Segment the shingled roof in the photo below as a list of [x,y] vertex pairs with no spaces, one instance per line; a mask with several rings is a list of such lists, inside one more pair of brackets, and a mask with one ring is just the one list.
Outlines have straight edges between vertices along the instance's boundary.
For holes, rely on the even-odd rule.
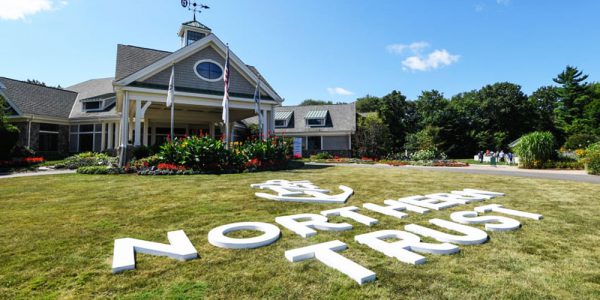
[[4,77],[0,77],[0,81],[6,88],[3,92],[9,100],[21,113],[34,115],[64,118],[68,118],[72,107],[77,97],[77,93],[72,91],[49,87],[42,86]]
[[171,54],[172,52],[139,47],[135,46],[118,44],[117,49],[117,54],[115,78],[118,81],[167,56]]
[[[354,133],[356,130],[356,111],[354,102],[349,104],[323,105],[297,106],[289,106],[275,107],[275,112],[276,116],[283,116],[291,113],[292,120],[287,128],[276,128],[276,132],[284,132],[287,134],[299,134],[319,132],[350,132]],[[306,117],[316,112],[326,112],[327,125],[322,127],[308,127],[306,124]],[[254,116],[243,121],[247,124],[258,124],[258,117]]]

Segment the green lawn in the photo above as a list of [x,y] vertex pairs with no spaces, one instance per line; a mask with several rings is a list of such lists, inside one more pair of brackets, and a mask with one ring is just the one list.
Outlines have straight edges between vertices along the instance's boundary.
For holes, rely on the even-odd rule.
[[[523,178],[441,173],[415,170],[341,167],[246,174],[169,177],[65,175],[7,179],[0,179],[0,299],[21,298],[123,298],[127,299],[206,298],[246,299],[251,298],[358,298],[469,299],[508,298],[531,299],[600,299],[600,185]],[[423,215],[411,213],[408,218],[401,220],[361,210],[365,214],[379,219],[380,224],[370,227],[350,221],[355,229],[344,232],[320,232],[306,240],[282,227],[282,238],[270,246],[252,250],[228,250],[214,247],[207,242],[208,231],[217,226],[240,221],[261,221],[275,224],[274,217],[299,213],[318,213],[337,205],[281,203],[255,198],[248,184],[261,182],[270,179],[308,179],[322,187],[335,189],[340,183],[356,189],[347,205],[362,206],[363,201],[381,204],[386,199],[467,188],[478,188],[504,192],[507,196],[488,201],[511,208],[544,214],[543,221],[521,219],[523,226],[519,231],[489,234],[491,238],[485,245],[461,246],[461,253],[453,255],[425,255],[428,261],[421,266],[406,265],[353,241],[355,235],[382,229],[401,229],[409,223],[426,225],[429,218],[449,219],[450,212],[471,209],[479,204],[472,204]],[[140,254],[137,258],[137,269],[115,275],[110,274],[114,238],[129,237],[167,243],[166,232],[179,229],[184,230],[200,254],[199,259],[186,262]],[[344,275],[314,260],[292,263],[285,260],[284,251],[336,239],[345,242],[350,247],[341,254],[377,273],[377,281],[360,286]],[[346,219],[331,218],[335,223]]]

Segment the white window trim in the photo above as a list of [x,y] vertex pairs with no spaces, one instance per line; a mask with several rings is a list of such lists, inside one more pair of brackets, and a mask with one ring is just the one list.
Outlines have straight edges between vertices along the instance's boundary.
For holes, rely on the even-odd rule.
[[[322,127],[326,126],[326,118],[307,118],[306,121],[306,126],[309,127]],[[321,124],[309,124],[309,120],[320,120],[321,122]]]
[[[211,59],[202,59],[195,63],[193,68],[194,72],[200,79],[210,82],[216,82],[222,80],[224,75],[224,67],[219,63]],[[208,62],[213,63],[220,67],[222,72],[220,73],[222,73],[220,77],[216,79],[209,79],[202,76],[198,73],[197,68],[198,65],[204,62]]]

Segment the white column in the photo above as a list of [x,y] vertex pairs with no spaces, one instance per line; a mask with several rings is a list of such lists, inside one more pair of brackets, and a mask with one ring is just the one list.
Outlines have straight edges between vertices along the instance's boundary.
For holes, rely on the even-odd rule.
[[148,146],[148,139],[149,121],[146,117],[144,120],[143,138],[142,138],[144,147],[145,146]]
[[323,136],[320,136],[321,144],[321,149],[319,150],[323,150],[323,139],[324,141]]
[[263,109],[261,113],[262,113],[263,122],[262,127],[263,125],[262,132],[263,140],[266,140],[268,137],[268,132],[270,124],[267,113],[267,109]]
[[119,146],[119,141],[121,140],[120,131],[120,122],[115,122],[113,128],[114,126],[114,140],[113,149],[117,149]]
[[129,131],[129,99],[128,92],[125,92],[125,97],[124,97],[122,113],[121,128],[120,132],[121,140],[121,148],[126,148],[128,143]]
[[275,106],[271,106],[271,112],[269,122],[269,130],[273,132],[275,131]]
[[154,145],[156,144],[156,126],[153,125],[151,128],[151,144]]
[[113,144],[114,140],[113,135],[114,129],[113,124],[115,123],[107,123],[108,136],[107,137],[107,149],[113,149]]
[[352,142],[351,137],[352,139],[352,134],[349,134],[348,139],[349,145],[348,150],[351,150],[352,148]]
[[136,111],[135,116],[134,122],[135,120],[135,130],[134,135],[135,133],[134,142],[134,146],[136,147],[141,145],[141,133],[142,129],[141,125],[142,117],[142,111],[141,113],[142,108],[141,103],[141,99],[140,101],[139,99],[135,101],[135,107]]
[[105,123],[101,123],[101,144],[100,151],[102,151],[106,150],[106,128],[107,124]]

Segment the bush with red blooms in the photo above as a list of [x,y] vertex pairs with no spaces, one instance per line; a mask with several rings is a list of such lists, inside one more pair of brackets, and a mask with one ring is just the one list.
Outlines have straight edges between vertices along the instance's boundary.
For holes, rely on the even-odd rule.
[[42,163],[45,161],[43,157],[25,157],[23,158],[14,158],[10,160],[4,160],[0,161],[0,167],[17,167],[30,166]]
[[185,166],[173,164],[171,163],[160,163],[157,165],[157,169],[160,170],[180,171],[184,171],[188,169]]

